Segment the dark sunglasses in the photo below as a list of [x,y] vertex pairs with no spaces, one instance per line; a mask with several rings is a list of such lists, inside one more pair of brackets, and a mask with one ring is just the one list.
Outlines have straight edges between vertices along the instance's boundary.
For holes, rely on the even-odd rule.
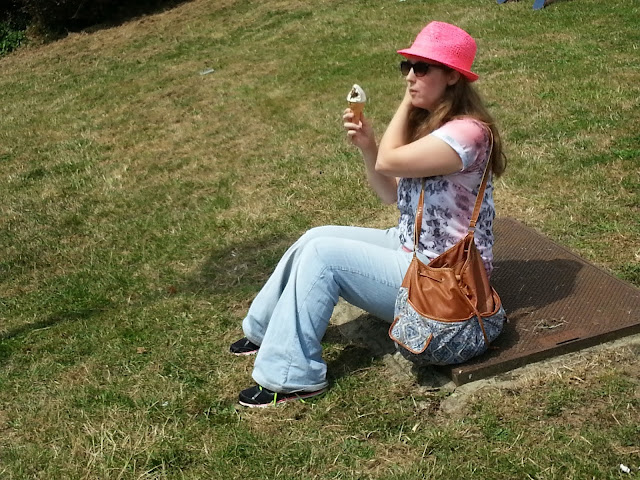
[[421,61],[413,63],[407,60],[400,62],[400,70],[403,76],[407,76],[412,69],[416,77],[421,77],[427,74],[431,68],[438,68],[440,65],[431,64]]

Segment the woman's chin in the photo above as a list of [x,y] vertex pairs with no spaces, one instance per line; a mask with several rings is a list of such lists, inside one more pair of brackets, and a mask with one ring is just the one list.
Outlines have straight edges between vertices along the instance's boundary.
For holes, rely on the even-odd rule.
[[428,109],[423,103],[412,98],[411,105],[415,108],[429,111],[429,107]]

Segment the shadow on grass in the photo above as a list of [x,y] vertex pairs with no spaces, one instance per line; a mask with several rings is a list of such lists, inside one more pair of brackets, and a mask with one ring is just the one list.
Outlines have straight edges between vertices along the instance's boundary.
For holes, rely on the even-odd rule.
[[371,366],[375,357],[367,347],[348,343],[343,349],[337,357],[327,362],[327,379],[331,385],[341,378],[352,374],[357,371],[365,369]]
[[575,0],[546,0],[545,3],[545,8],[547,7],[556,4],[571,3]]
[[70,311],[60,311],[50,315],[46,318],[36,322],[24,324],[16,327],[0,335],[0,363],[6,361],[13,353],[17,349],[21,349],[24,345],[21,341],[33,332],[49,328],[64,323],[69,323],[77,321],[86,320],[98,314],[102,313],[109,308],[109,305],[100,303],[93,306],[82,309]]
[[371,315],[365,313],[348,322],[339,325],[331,324],[326,331],[323,343],[338,344],[345,345],[341,352],[333,359],[327,362],[329,382],[332,382],[355,371],[369,367],[376,358],[380,358],[388,354],[393,354],[396,350],[394,345],[387,333],[389,324]]
[[85,10],[91,10],[86,7],[87,3],[82,3],[78,11],[74,14],[75,26],[78,29],[84,29],[88,28],[91,30],[118,26],[132,19],[142,16],[155,14],[170,10],[182,4],[191,2],[193,0],[145,0],[133,2],[124,2],[111,12],[102,12],[102,24],[94,25],[90,14]]
[[52,41],[62,38],[69,32],[78,32],[82,31],[90,33],[119,26],[129,21],[139,17],[161,13],[172,9],[182,4],[191,2],[193,0],[142,0],[135,2],[122,1],[118,2],[111,1],[87,2],[64,2],[56,4],[56,8],[44,11],[32,11],[33,17],[31,21],[35,33],[39,33],[43,40]]
[[252,291],[256,293],[267,280],[282,255],[290,245],[294,243],[295,239],[280,237],[276,235],[267,235],[263,237],[253,237],[250,241],[240,244],[224,245],[211,251],[207,258],[203,263],[198,273],[187,280],[186,290],[197,293],[210,293],[221,294]]
[[395,352],[395,347],[393,342],[388,335],[389,323],[383,321],[370,314],[364,313],[348,322],[337,325],[333,324],[328,327],[324,342],[337,343],[354,344],[366,348],[372,357],[381,357]]

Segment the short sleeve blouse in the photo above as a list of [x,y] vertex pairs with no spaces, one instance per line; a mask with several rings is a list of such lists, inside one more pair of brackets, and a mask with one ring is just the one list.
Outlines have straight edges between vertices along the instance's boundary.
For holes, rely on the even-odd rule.
[[[442,140],[455,150],[462,160],[462,170],[452,174],[429,177],[425,178],[425,196],[422,225],[418,246],[418,251],[430,259],[435,258],[463,238],[467,233],[474,205],[486,163],[490,154],[490,138],[486,126],[471,117],[451,120],[430,134]],[[398,199],[397,204],[400,214],[398,226],[400,243],[407,249],[413,250],[414,242],[413,234],[416,209],[421,189],[422,178],[401,178],[398,184]],[[487,184],[475,232],[475,241],[489,275],[492,271],[493,223],[495,216],[492,179],[490,174]]]

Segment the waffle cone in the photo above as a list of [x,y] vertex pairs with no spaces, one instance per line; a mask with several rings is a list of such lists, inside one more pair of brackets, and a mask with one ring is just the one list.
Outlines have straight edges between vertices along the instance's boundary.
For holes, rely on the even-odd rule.
[[356,124],[360,123],[362,113],[364,109],[365,103],[348,102],[349,106],[349,108],[353,111],[354,115],[352,122]]

